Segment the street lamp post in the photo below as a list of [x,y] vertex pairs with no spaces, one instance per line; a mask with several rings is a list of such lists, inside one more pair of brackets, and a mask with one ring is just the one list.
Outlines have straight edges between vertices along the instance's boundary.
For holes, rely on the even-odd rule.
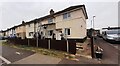
[[91,21],[91,29],[92,27],[92,19]]
[[90,31],[92,31],[91,36],[91,57],[94,58],[95,58],[94,51],[94,20],[95,16],[93,16],[93,29]]
[[93,30],[94,28],[94,18],[97,16],[93,16]]
[[[91,36],[91,57],[94,58],[95,57],[94,54],[94,38],[95,37]],[[92,31],[93,33],[93,30]]]

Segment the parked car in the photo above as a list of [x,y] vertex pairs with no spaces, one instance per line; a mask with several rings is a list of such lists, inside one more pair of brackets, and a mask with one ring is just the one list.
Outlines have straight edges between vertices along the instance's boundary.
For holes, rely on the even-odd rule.
[[107,31],[103,31],[102,34],[103,39],[110,41],[112,41],[116,42],[120,41],[120,31],[118,30],[105,30]]

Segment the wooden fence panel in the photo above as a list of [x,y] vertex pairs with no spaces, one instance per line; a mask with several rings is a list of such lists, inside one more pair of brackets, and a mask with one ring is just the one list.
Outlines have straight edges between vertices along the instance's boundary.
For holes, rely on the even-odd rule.
[[38,42],[38,47],[44,48],[48,49],[48,40],[43,40],[39,39]]
[[22,39],[22,44],[24,45],[28,45],[28,39]]
[[65,40],[51,40],[50,43],[50,48],[52,49],[64,51],[67,51],[67,45]]
[[74,54],[76,54],[76,42],[74,40],[70,40],[68,41],[69,47],[69,53]]
[[37,40],[35,39],[28,39],[29,43],[28,41],[29,45],[30,46],[37,47]]
[[[67,52],[67,42],[64,40],[43,40],[39,39],[38,42],[38,47],[44,48],[48,49],[49,47],[50,44],[50,49],[53,49]],[[35,39],[20,39],[14,38],[16,39],[8,39],[8,41],[15,44],[25,45],[34,46],[32,47],[37,47],[37,40]],[[68,45],[69,43],[68,47],[69,53],[74,54],[76,54],[76,42],[72,40],[68,40]],[[50,42],[49,43],[49,41],[50,41]]]

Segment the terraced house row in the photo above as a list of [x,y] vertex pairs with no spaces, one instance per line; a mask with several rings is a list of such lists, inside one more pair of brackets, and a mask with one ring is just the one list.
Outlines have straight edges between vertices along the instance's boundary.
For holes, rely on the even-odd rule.
[[61,38],[66,38],[70,40],[82,40],[86,38],[86,19],[88,19],[87,13],[86,10],[85,5],[77,5],[75,6],[71,6],[63,10],[56,12],[55,13],[53,9],[50,10],[50,14],[43,17],[38,18],[30,21],[28,22],[26,22],[22,21],[22,24],[12,27],[4,31],[3,30],[1,35],[2,35],[6,37],[15,37],[13,36],[20,37],[22,39],[29,38],[33,38],[37,36],[39,36],[41,38],[49,38],[59,40],[61,40]]

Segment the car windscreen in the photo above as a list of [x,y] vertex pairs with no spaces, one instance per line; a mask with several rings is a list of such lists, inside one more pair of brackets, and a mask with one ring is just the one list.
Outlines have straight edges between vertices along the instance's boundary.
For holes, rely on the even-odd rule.
[[111,31],[106,31],[107,34],[120,34],[120,31],[118,30],[109,30]]

